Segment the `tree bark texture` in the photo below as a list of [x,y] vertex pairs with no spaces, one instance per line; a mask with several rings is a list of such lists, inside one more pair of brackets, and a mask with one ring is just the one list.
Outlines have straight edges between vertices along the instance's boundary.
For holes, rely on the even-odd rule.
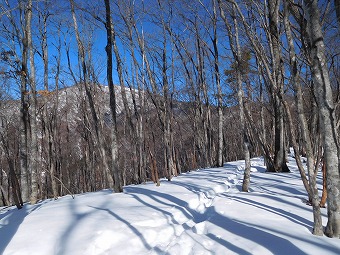
[[[22,40],[22,58],[21,62],[20,85],[21,100],[20,111],[20,144],[19,148],[20,154],[20,166],[21,176],[20,180],[21,186],[21,192],[23,201],[26,202],[29,200],[30,187],[29,167],[28,154],[29,146],[28,148],[29,125],[28,115],[29,104],[28,93],[27,89],[28,75],[28,51],[29,53],[28,44],[27,33],[25,27],[23,27],[24,33]],[[27,20],[28,12],[25,12],[25,20]]]
[[[110,97],[110,108],[112,119],[113,126],[111,132],[111,150],[112,164],[111,171],[113,175],[114,179],[114,189],[117,193],[122,191],[121,178],[119,173],[118,162],[117,164],[118,158],[118,152],[117,148],[118,144],[117,140],[116,105],[116,100],[112,74],[112,48],[114,43],[114,48],[116,56],[118,75],[119,73],[119,79],[122,84],[122,78],[121,63],[119,55],[117,51],[117,47],[115,41],[115,40],[111,15],[110,0],[104,0],[105,4],[106,14],[106,20],[107,42],[106,48],[107,58],[107,78],[109,87]],[[124,103],[126,109],[126,103]],[[126,111],[130,111],[127,108]],[[125,98],[124,102],[127,100]]]
[[[308,193],[309,199],[313,207],[314,223],[313,234],[318,235],[323,235],[323,230],[320,207],[320,204],[316,179],[316,174],[314,165],[315,161],[313,151],[311,139],[304,108],[302,91],[299,82],[299,76],[297,68],[297,58],[295,54],[294,44],[291,30],[291,26],[289,21],[288,4],[285,0],[284,7],[284,23],[286,32],[287,40],[289,47],[290,68],[292,79],[295,95],[295,99],[297,107],[299,121],[301,126],[301,130],[303,143],[306,149],[307,164],[307,168],[309,179],[309,189],[306,189]],[[294,147],[295,155],[297,162],[300,160],[300,156],[295,145]],[[304,175],[304,170],[302,168],[300,171],[303,182],[305,180]],[[288,112],[290,107],[286,106]],[[302,164],[298,164],[300,168]]]
[[27,43],[29,54],[29,64],[30,68],[29,75],[29,80],[28,82],[32,99],[30,102],[30,106],[29,110],[30,114],[31,131],[30,142],[30,162],[31,186],[30,203],[35,204],[38,199],[38,165],[39,159],[38,147],[38,143],[37,113],[37,98],[35,70],[34,51],[32,40],[31,24],[32,18],[32,1],[28,0],[26,7],[27,16],[26,23],[25,32],[27,35]]
[[311,68],[313,81],[319,110],[321,131],[323,136],[324,154],[324,159],[326,163],[327,190],[328,196],[327,201],[328,221],[325,230],[325,234],[330,237],[336,238],[340,238],[340,179],[339,175],[340,169],[339,161],[340,159],[339,146],[337,138],[336,125],[337,116],[335,116],[334,105],[332,91],[326,59],[324,42],[317,0],[306,0],[305,3],[308,25],[308,30],[311,43],[311,57],[312,61]]
[[279,14],[280,0],[268,0],[268,11],[269,33],[269,38],[272,64],[272,79],[274,82],[272,85],[272,96],[274,107],[274,151],[274,172],[290,172],[286,164],[285,152],[284,119],[284,111],[282,103],[280,99],[283,93],[283,77],[282,62],[280,48],[280,36],[278,28],[279,22]]

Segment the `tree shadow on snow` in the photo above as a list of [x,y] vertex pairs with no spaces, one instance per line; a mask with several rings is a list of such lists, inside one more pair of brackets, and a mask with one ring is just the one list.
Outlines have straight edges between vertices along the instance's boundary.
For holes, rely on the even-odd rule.
[[[147,202],[139,197],[140,194],[147,196],[160,205],[167,206],[170,208],[175,208],[182,212],[183,215],[189,219],[192,219],[196,223],[202,221],[202,214],[190,208],[188,202],[187,202],[169,194],[164,193],[156,191],[141,189],[137,187],[126,187],[125,190],[128,194],[132,195],[135,199],[146,206],[154,209],[158,211],[171,218],[172,223],[179,224],[174,218],[171,212],[164,210],[159,207]],[[168,200],[170,202],[164,202]]]
[[[0,255],[1,253],[2,255],[6,248],[13,238],[21,224],[28,215],[34,211],[39,209],[42,205],[44,203],[40,203],[40,204],[35,205],[33,209],[30,209],[31,205],[25,204],[20,210],[14,209],[12,209],[1,215],[0,224]],[[3,223],[6,222],[6,224]]]
[[[188,203],[171,195],[160,192],[147,190],[136,187],[128,187],[125,191],[143,204],[156,210],[161,212],[171,218],[171,222],[174,224],[179,224],[173,217],[171,212],[165,210],[155,205],[154,201],[160,205],[174,207],[182,212],[186,216],[188,220],[191,219],[195,224],[205,221],[207,221],[223,229],[240,237],[250,240],[275,254],[287,254],[288,250],[292,254],[306,254],[289,241],[281,237],[277,236],[245,223],[236,220],[232,220],[216,212],[213,206],[209,208],[202,214],[189,207]],[[245,247],[239,247],[228,241],[228,236],[216,236],[213,232],[204,234],[212,240],[218,243],[234,253],[239,254],[250,255],[252,252],[247,251]],[[176,183],[196,193],[203,192],[197,186],[183,183]],[[153,201],[152,204],[147,202],[140,197],[141,194],[147,196]],[[270,239],[273,243],[269,243]]]
[[150,246],[150,245],[142,234],[137,228],[130,224],[131,223],[127,221],[121,217],[117,214],[108,209],[99,207],[89,206],[90,207],[94,209],[106,212],[111,216],[128,226],[133,232],[135,235],[139,237],[143,244],[146,249],[150,251],[154,251],[158,254],[171,255],[168,253],[163,251],[158,247],[154,247]]
[[[310,232],[313,224],[310,220],[308,220],[300,216],[277,207],[271,206],[269,204],[266,204],[252,200],[251,198],[239,197],[235,195],[234,196],[229,198],[234,201],[235,201],[251,206],[255,207],[260,209],[280,216],[285,218],[310,230]],[[281,200],[280,198],[274,198],[270,196],[263,195],[262,197],[266,197],[270,199],[274,199],[276,201]],[[289,203],[288,201],[282,200],[282,204],[283,203]],[[297,205],[293,204],[291,205],[295,206]],[[305,209],[307,208],[302,208]]]
[[[330,247],[319,242],[314,241],[313,239],[307,236],[306,238],[299,236],[292,235],[288,232],[284,232],[279,229],[274,229],[263,226],[228,218],[220,214],[215,211],[214,217],[209,218],[209,222],[210,222],[240,237],[245,238],[254,242],[254,244],[262,247],[272,252],[272,254],[279,255],[293,254],[296,255],[305,255],[307,251],[303,251],[295,245],[290,241],[283,237],[289,237],[295,240],[311,244],[319,248],[324,249],[325,253],[330,252],[333,254],[338,254],[339,249]],[[215,236],[212,234],[207,234],[211,239],[227,247],[233,251],[238,254],[247,255],[251,253],[247,252],[243,252],[239,250],[239,247],[234,247],[227,241],[228,237],[222,236]]]
[[[307,254],[289,241],[272,233],[258,229],[263,227],[250,224],[245,222],[239,221],[234,219],[232,220],[220,214],[215,211],[214,216],[209,218],[209,222],[224,229],[229,232],[237,236],[254,242],[254,246],[259,246],[256,248],[259,252],[259,248],[262,247],[272,252],[272,254],[280,255],[280,254],[284,255],[288,254],[301,255]],[[212,233],[208,233],[207,236],[213,240],[219,243],[228,249],[232,251],[237,254],[244,255],[248,255],[252,254],[251,252],[246,250],[246,247],[238,247],[234,245],[228,241],[228,236],[216,236]]]
[[[149,208],[151,208],[156,211],[160,212],[168,218],[170,223],[175,226],[181,225],[185,231],[191,229],[194,231],[192,226],[186,224],[190,221],[197,224],[206,220],[208,216],[207,212],[203,213],[203,214],[191,208],[187,202],[169,194],[150,190],[146,190],[142,188],[129,186],[124,189],[127,193],[133,197],[142,204]],[[161,209],[165,207],[166,208],[172,209],[174,208],[181,212],[187,219],[183,223],[179,222],[175,219],[174,215],[170,210]],[[141,195],[148,196],[148,198],[152,199],[152,203],[149,203],[142,199]],[[202,250],[206,248],[201,244],[197,241],[193,240],[201,246]],[[179,235],[175,237],[180,238]]]

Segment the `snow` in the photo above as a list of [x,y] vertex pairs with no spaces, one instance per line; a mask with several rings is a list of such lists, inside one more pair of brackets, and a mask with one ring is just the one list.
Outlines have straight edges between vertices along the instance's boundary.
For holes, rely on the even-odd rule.
[[[288,165],[293,173],[265,173],[262,158],[254,158],[252,162],[251,189],[249,193],[240,192],[242,182],[244,161],[230,162],[219,168],[200,169],[175,177],[170,183],[163,179],[159,188],[152,183],[124,187],[124,193],[114,194],[109,190],[76,195],[75,200],[70,196],[64,196],[55,201],[47,200],[33,206],[27,204],[20,210],[13,208],[0,208],[0,254],[63,254],[81,255],[98,254],[244,254],[316,254],[340,254],[340,240],[314,236],[311,234],[312,226],[312,208],[304,203],[307,196],[292,157]],[[327,210],[323,208],[323,223],[325,226]]]

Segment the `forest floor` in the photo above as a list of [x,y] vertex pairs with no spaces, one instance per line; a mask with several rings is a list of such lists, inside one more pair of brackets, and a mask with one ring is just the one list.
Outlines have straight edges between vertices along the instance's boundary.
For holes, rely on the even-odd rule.
[[[75,200],[70,196],[61,197],[57,200],[45,200],[33,206],[27,204],[20,210],[13,208],[0,208],[0,254],[32,254],[36,255],[57,254],[63,255],[118,254],[126,255],[133,254],[196,254],[244,254],[248,255],[283,254],[321,254],[336,255],[340,254],[340,239],[312,236],[313,221],[312,208],[305,203],[307,196],[293,158],[289,159],[288,165],[292,173],[266,173],[262,158],[253,158],[252,162],[251,187],[248,193],[241,192],[244,161],[226,163],[224,167],[203,169],[189,172],[173,178],[171,182],[162,179],[159,188],[152,183],[126,186],[123,193],[115,194],[109,190],[75,195]],[[324,226],[327,222],[327,209],[322,208]],[[322,182],[320,173],[318,181],[320,188]]]

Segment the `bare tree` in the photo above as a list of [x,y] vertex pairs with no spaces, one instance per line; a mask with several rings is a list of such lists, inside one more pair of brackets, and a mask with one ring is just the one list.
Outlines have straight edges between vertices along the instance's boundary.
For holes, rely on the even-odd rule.
[[[264,49],[264,43],[262,43],[250,24],[247,21],[238,3],[233,0],[230,1],[236,8],[236,12],[239,16],[244,28],[246,34],[257,57],[261,70],[263,67],[267,86],[272,102],[274,121],[274,156],[273,160],[270,153],[266,155],[267,167],[267,171],[284,172],[289,172],[286,162],[285,143],[285,136],[284,113],[283,105],[280,99],[283,94],[283,88],[284,84],[283,79],[283,63],[280,49],[279,18],[279,13],[280,1],[276,0],[269,0],[264,8],[268,9],[268,13],[260,13],[260,15],[267,15],[268,23],[261,24],[265,29],[266,36],[269,52]],[[259,11],[258,3],[254,1],[255,8]]]
[[336,127],[337,116],[335,116],[333,97],[329,74],[325,52],[325,47],[322,29],[320,22],[320,15],[318,5],[318,1],[314,0],[306,0],[304,5],[308,27],[308,32],[311,45],[311,57],[312,61],[311,66],[312,76],[319,110],[321,131],[323,135],[324,155],[324,159],[326,163],[327,190],[328,194],[327,202],[328,206],[328,221],[325,230],[325,234],[330,237],[340,238],[340,175],[340,166],[339,162],[340,158],[340,154],[338,137]]
[[232,14],[231,14],[233,22],[233,30],[225,14],[223,6],[221,0],[218,1],[222,19],[223,19],[228,33],[229,42],[234,58],[236,65],[235,70],[236,74],[237,90],[239,109],[240,121],[241,131],[241,135],[243,138],[243,149],[245,161],[245,165],[244,176],[243,180],[242,191],[248,192],[250,183],[250,155],[249,148],[250,144],[248,138],[245,119],[244,106],[244,96],[242,76],[242,60],[241,49],[239,41],[238,23],[237,22],[234,7],[233,5],[232,10]]
[[223,108],[223,98],[221,85],[219,57],[219,49],[218,44],[217,25],[218,20],[217,11],[217,5],[216,0],[212,0],[212,10],[213,8],[212,15],[210,12],[202,2],[200,1],[201,4],[205,9],[209,15],[211,20],[213,29],[213,33],[210,37],[213,46],[213,50],[212,52],[214,60],[214,73],[215,81],[217,89],[217,101],[218,123],[218,138],[217,161],[217,166],[223,166]]
[[[21,114],[20,123],[20,155],[21,177],[21,181],[22,197],[24,202],[29,200],[30,187],[29,186],[29,164],[28,157],[29,149],[28,145],[29,133],[29,127],[28,112],[29,106],[27,86],[28,72],[28,43],[27,34],[25,31],[22,40],[22,55],[20,75],[21,79],[20,87],[21,101],[21,105],[20,110]],[[23,5],[23,3],[20,3],[20,9]],[[27,20],[27,14],[25,14],[25,20]],[[17,35],[19,38],[21,36]],[[11,23],[14,24],[14,22]]]
[[[112,75],[112,46],[114,46],[114,50],[116,55],[117,65],[119,76],[120,81],[122,82],[122,74],[121,63],[116,43],[115,38],[111,16],[110,1],[108,0],[104,0],[105,4],[106,14],[106,21],[105,25],[107,33],[107,44],[105,49],[107,54],[107,78],[109,87],[110,95],[110,108],[112,117],[112,121],[113,125],[111,133],[111,143],[112,165],[112,171],[114,178],[114,187],[115,191],[120,192],[122,191],[121,180],[119,173],[117,161],[117,135],[116,112],[116,104],[115,93]],[[124,99],[126,105],[126,95]]]
[[85,58],[85,49],[82,41],[80,37],[76,15],[75,10],[75,5],[73,0],[70,0],[72,17],[75,31],[78,48],[78,52],[80,60],[81,68],[83,76],[83,83],[85,90],[86,95],[89,103],[91,113],[94,124],[95,130],[95,136],[97,144],[98,144],[99,152],[103,160],[103,170],[106,174],[106,179],[107,177],[109,187],[114,188],[114,181],[119,184],[119,181],[113,179],[111,171],[109,170],[107,154],[103,142],[102,127],[98,117],[94,103],[93,97],[91,91],[90,92],[89,75],[88,70]]
[[[126,79],[128,87],[129,87],[132,99],[134,113],[137,123],[136,127],[132,124],[132,119],[130,119],[130,126],[135,134],[132,139],[137,139],[135,155],[138,159],[138,168],[133,175],[136,182],[146,182],[146,156],[147,152],[145,152],[144,143],[145,138],[144,133],[144,120],[145,92],[144,88],[146,81],[145,82],[144,63],[144,56],[142,56],[142,65],[138,62],[136,54],[136,45],[134,41],[134,37],[133,26],[131,17],[135,11],[133,4],[120,2],[118,6],[119,12],[122,19],[127,30],[126,36],[128,40],[132,61],[131,65],[133,66],[134,72],[130,74],[130,79]],[[153,181],[158,182],[158,174],[154,166],[152,173],[153,177]],[[124,93],[123,98],[125,101],[124,106],[126,109],[127,101]],[[117,70],[119,74],[122,68],[118,68],[118,62],[117,64]],[[125,89],[124,85],[121,81],[121,90]],[[120,82],[124,76],[120,73]],[[115,60],[119,62],[120,57]],[[117,45],[115,52],[118,52]],[[152,152],[148,153],[153,156]]]
[[33,1],[29,0],[26,5],[26,20],[25,33],[27,37],[27,46],[29,53],[29,64],[30,70],[28,76],[28,82],[32,98],[29,109],[30,113],[31,132],[30,151],[31,162],[30,166],[31,174],[31,192],[30,203],[35,204],[38,199],[38,167],[39,163],[38,142],[37,111],[37,100],[36,77],[35,69],[34,50],[32,40],[32,27],[31,23],[32,19],[32,2]]
[[[316,178],[318,167],[315,167],[315,159],[312,146],[311,137],[307,123],[303,102],[302,92],[299,80],[298,60],[296,55],[291,27],[289,20],[288,5],[289,5],[288,1],[284,1],[284,22],[286,35],[289,48],[289,55],[291,76],[294,89],[299,121],[304,145],[306,149],[307,165],[309,180],[309,187],[299,155],[298,147],[296,143],[296,136],[292,134],[292,141],[294,149],[296,161],[300,171],[301,177],[308,194],[310,202],[313,206],[314,222],[313,234],[318,235],[322,235],[323,231],[321,215],[319,198]],[[292,124],[291,115],[288,118],[290,125],[291,132],[294,132]],[[290,115],[290,110],[287,102],[284,102],[287,113]]]

